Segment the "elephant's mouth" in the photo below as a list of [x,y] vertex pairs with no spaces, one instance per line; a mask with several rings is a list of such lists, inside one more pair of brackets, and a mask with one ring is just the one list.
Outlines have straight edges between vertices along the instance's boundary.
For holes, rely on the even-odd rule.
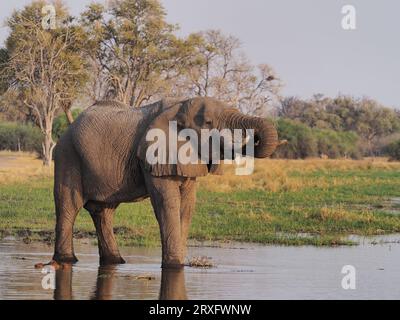
[[261,137],[260,139],[259,135],[255,134],[254,139],[254,146],[257,147],[259,146],[261,142]]

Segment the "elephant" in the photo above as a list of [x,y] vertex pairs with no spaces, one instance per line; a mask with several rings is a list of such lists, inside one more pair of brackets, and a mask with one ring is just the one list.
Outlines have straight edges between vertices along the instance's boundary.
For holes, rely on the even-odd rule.
[[181,268],[184,264],[188,234],[195,205],[196,195],[196,178],[210,174],[222,174],[221,163],[150,163],[146,158],[146,150],[151,146],[146,137],[150,129],[160,129],[168,135],[168,124],[172,121],[176,121],[178,130],[189,128],[199,133],[204,129],[254,129],[254,158],[263,158],[270,157],[279,144],[277,132],[272,122],[262,118],[246,115],[225,103],[211,97],[197,97],[189,99],[176,101],[163,100],[140,108],[133,108],[114,101],[99,101],[80,114],[58,141],[54,154],[54,197],[56,213],[55,244],[53,260],[59,263],[73,263],[77,262],[73,247],[73,228],[76,217],[81,208],[85,208],[89,213],[96,229],[100,260],[100,265],[120,264],[125,262],[118,249],[113,229],[113,216],[119,204],[129,202],[135,202],[150,198],[160,230],[162,254],[162,268]]

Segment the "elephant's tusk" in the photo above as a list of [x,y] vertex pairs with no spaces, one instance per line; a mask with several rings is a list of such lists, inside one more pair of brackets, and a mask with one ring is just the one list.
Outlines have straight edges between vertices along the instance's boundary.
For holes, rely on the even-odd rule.
[[280,140],[278,143],[277,147],[278,145],[278,147],[284,145],[288,144],[288,140]]

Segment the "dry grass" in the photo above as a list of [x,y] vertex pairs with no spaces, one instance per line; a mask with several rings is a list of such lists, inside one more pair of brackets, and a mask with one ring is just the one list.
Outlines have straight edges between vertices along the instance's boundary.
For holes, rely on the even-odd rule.
[[[255,162],[255,169],[252,175],[248,176],[239,176],[235,175],[235,167],[232,165],[224,165],[224,176],[210,176],[199,179],[199,185],[202,190],[218,192],[228,192],[242,190],[263,190],[275,192],[282,191],[296,191],[302,188],[309,187],[318,187],[322,188],[334,185],[338,186],[347,183],[342,177],[328,183],[324,179],[317,176],[313,179],[304,179],[302,176],[307,173],[317,172],[326,173],[330,171],[340,171],[363,170],[379,169],[384,170],[400,170],[400,162],[391,162],[384,158],[369,158],[362,160],[350,160],[346,159],[334,160],[318,159],[294,160],[280,160],[272,159],[261,160],[257,159]],[[42,162],[35,154],[19,152],[0,151],[0,184],[6,184],[26,181],[36,177],[41,177],[46,178],[53,176],[53,165],[49,168],[43,167]]]
[[[327,173],[331,171],[335,171],[371,170],[375,169],[386,170],[400,170],[400,162],[390,162],[385,158],[370,158],[363,160],[350,160],[346,159],[340,160],[311,159],[301,160],[278,160],[272,159],[260,160],[256,160],[254,173],[249,176],[237,176],[234,171],[235,167],[232,165],[224,165],[224,176],[210,176],[199,179],[201,189],[206,191],[215,192],[228,192],[248,190],[270,191],[274,192],[285,191],[297,191],[302,189],[311,187],[328,188],[332,186],[339,186],[348,183],[347,178],[340,177],[328,181],[322,176],[316,176],[310,179],[304,179],[304,174],[309,174],[314,172]],[[357,176],[350,179],[359,179]]]
[[47,168],[42,165],[42,161],[34,154],[28,153],[18,152],[0,151],[0,184],[8,184],[21,182],[28,181],[33,178],[41,178],[39,177],[47,178],[53,176],[53,167]]

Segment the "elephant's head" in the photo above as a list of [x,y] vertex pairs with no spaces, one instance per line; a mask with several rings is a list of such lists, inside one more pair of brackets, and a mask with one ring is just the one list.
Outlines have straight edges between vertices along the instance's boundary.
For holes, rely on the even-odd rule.
[[[240,112],[213,98],[193,98],[168,107],[155,118],[144,135],[140,143],[138,154],[139,158],[143,161],[145,168],[150,171],[153,176],[166,176],[175,175],[189,177],[203,176],[209,173],[220,174],[220,165],[202,162],[182,164],[178,159],[177,163],[162,163],[152,164],[147,161],[146,152],[153,142],[149,142],[147,134],[151,129],[156,129],[165,133],[166,152],[165,159],[170,159],[168,151],[170,146],[171,129],[170,123],[175,121],[177,128],[177,132],[182,132],[183,129],[191,129],[200,137],[205,129],[211,130],[215,129],[220,130],[227,129],[232,131],[235,129],[241,129],[243,133],[248,129],[254,129],[254,158],[266,158],[272,155],[278,145],[279,145],[277,131],[271,122],[262,118],[245,115]],[[203,159],[200,154],[201,148],[201,138],[199,138],[199,143],[198,147],[199,155],[199,159]],[[185,141],[178,141],[177,148],[178,149],[187,142]],[[243,154],[246,147],[243,145]],[[221,152],[221,160],[223,157],[223,152]]]

